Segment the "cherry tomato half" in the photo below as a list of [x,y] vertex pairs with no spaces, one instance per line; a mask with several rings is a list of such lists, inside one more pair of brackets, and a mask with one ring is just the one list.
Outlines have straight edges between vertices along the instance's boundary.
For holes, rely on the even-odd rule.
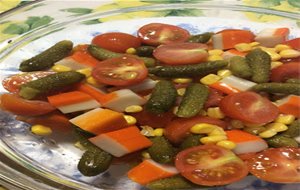
[[270,101],[267,99],[254,92],[248,92],[244,92],[234,93],[227,96],[223,98],[220,102],[220,108],[224,114],[232,118],[240,120],[244,122],[256,124],[261,124],[270,122],[274,120],[278,116],[279,112],[278,108]]
[[187,64],[194,64],[199,63],[206,60],[208,56],[207,48],[207,44],[184,42],[186,43],[181,43],[162,45],[156,48],[153,53],[153,56],[160,61],[166,64],[174,65]]
[[288,45],[294,49],[299,50],[300,50],[300,38],[294,38],[296,39],[289,40],[283,43],[284,44]]
[[105,49],[109,50],[114,52],[123,53],[129,48],[136,48],[140,46],[141,44],[141,40],[138,38],[132,35],[126,33],[116,32],[109,32],[111,33],[106,33],[95,36],[92,40],[92,44],[94,44]]
[[247,159],[247,164],[249,168],[250,173],[263,180],[271,182],[280,183],[300,183],[300,174],[299,170],[300,166],[300,148],[283,147],[285,148],[270,148],[258,153],[250,159]]
[[150,113],[145,110],[143,110],[143,111],[135,113],[130,114],[137,119],[137,123],[140,125],[147,125],[152,127],[153,128],[163,128],[173,119],[174,115],[172,112],[168,112],[161,114],[156,114]]
[[196,184],[208,186],[223,185],[232,183],[240,180],[245,177],[248,173],[248,169],[246,164],[231,151],[222,147],[211,144],[212,145],[202,145],[186,149],[178,153],[175,160],[175,165],[183,177],[187,179]]
[[166,44],[183,42],[187,41],[190,36],[189,32],[186,30],[177,26],[167,24],[159,23],[151,23],[141,27],[138,31],[138,37],[141,38],[142,42],[146,44],[156,46],[162,44]]
[[125,55],[125,56],[114,58],[108,59],[99,63],[93,70],[92,72],[92,76],[100,83],[117,86],[123,86],[135,84],[140,82],[146,78],[148,73],[148,71],[144,64],[144,62],[140,59],[138,57],[134,56]]
[[300,79],[300,62],[290,62],[277,67],[271,70],[271,73],[270,80],[274,82],[283,82],[288,79],[291,78],[296,78]]

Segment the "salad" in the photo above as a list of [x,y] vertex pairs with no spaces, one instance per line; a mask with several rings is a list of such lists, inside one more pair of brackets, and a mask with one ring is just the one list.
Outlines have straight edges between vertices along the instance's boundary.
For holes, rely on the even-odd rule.
[[248,30],[228,29],[215,33],[209,32],[193,35],[185,29],[174,25],[159,23],[150,23],[138,28],[136,36],[120,32],[112,32],[100,34],[94,37],[89,44],[74,44],[68,40],[60,41],[39,54],[20,63],[20,74],[9,76],[2,81],[2,85],[8,92],[1,95],[0,100],[1,109],[17,115],[18,120],[31,124],[31,132],[38,135],[50,135],[53,129],[68,130],[77,138],[76,146],[84,151],[77,168],[84,176],[94,176],[105,172],[111,165],[119,163],[131,163],[132,167],[127,174],[129,179],[150,189],[184,189],[226,185],[238,181],[251,174],[263,180],[276,183],[300,183],[300,119],[300,38],[288,39],[289,28],[267,28],[256,34]]

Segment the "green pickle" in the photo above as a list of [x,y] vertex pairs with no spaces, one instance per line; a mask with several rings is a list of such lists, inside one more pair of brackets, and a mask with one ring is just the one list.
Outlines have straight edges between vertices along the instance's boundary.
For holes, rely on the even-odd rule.
[[207,99],[209,94],[209,90],[206,86],[199,83],[191,83],[186,89],[186,91],[180,104],[177,112],[176,113],[177,116],[180,117],[189,118],[194,116],[198,114],[203,107]]
[[73,46],[73,42],[66,40],[57,43],[53,46],[49,48],[41,53],[29,59],[22,62],[19,67],[19,70],[25,72],[35,71],[44,70],[51,68],[54,64],[56,62],[64,58],[70,54],[72,50]]
[[252,76],[251,78],[253,82],[260,83],[265,83],[269,81],[271,68],[271,57],[267,53],[262,50],[258,48],[256,48],[248,53],[246,56],[246,60],[250,67],[252,71]]
[[291,124],[289,125],[287,130],[281,133],[281,135],[288,137],[292,137],[290,138],[296,137],[300,135],[300,120],[298,120],[300,119],[296,120]]
[[276,135],[276,136],[269,138],[265,139],[268,145],[271,147],[277,148],[282,147],[299,147],[299,146],[296,140],[292,138],[281,135]]
[[247,62],[246,59],[240,56],[235,56],[229,59],[229,69],[232,73],[234,75],[238,77],[245,78],[250,78],[252,76],[252,72],[250,67]]
[[138,56],[147,57],[151,57],[153,54],[153,50],[154,52],[155,47],[151,46],[141,46],[136,48],[136,53]]
[[286,94],[288,95],[289,94],[300,95],[300,85],[296,83],[277,83],[273,82],[275,83],[264,83],[258,84],[252,87],[253,92],[254,91],[263,92],[273,93]]
[[200,138],[204,137],[204,135],[200,134],[190,134],[189,136],[185,138],[183,142],[180,144],[179,149],[182,150],[196,146],[201,145]]
[[188,40],[188,42],[197,43],[207,43],[211,38],[213,34],[214,33],[208,32],[206,32],[204,33],[191,36]]
[[157,162],[165,164],[166,163],[171,163],[176,155],[176,153],[175,149],[165,137],[161,136],[157,136],[149,139],[153,142],[152,146],[147,149],[148,152],[153,160]]
[[54,91],[59,90],[63,88],[79,82],[85,78],[85,75],[82,74],[78,72],[72,71],[69,71],[65,72],[61,72],[49,75],[45,77],[35,80],[29,82],[22,85],[21,85],[19,93],[20,96],[26,99],[33,99],[39,96],[40,95],[48,93]]
[[88,140],[90,138],[95,136],[95,135],[84,130],[76,126],[73,126],[72,135],[73,133],[73,135],[80,143],[85,149],[93,149],[98,147],[96,146]]
[[285,81],[287,83],[293,83],[300,84],[300,79],[294,78],[292,78]]
[[174,85],[171,81],[163,80],[162,80],[157,83],[152,92],[150,98],[145,105],[146,112],[147,111],[151,113],[158,114],[164,113],[168,111],[174,106],[177,96],[177,91]]

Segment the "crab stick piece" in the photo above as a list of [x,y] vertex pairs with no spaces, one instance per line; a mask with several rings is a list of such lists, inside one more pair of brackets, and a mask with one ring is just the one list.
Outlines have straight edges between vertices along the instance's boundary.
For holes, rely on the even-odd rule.
[[51,96],[48,96],[48,99],[49,103],[64,113],[69,113],[93,109],[101,106],[94,98],[87,94],[79,91],[70,91],[72,92],[68,92],[55,95]]
[[254,34],[250,31],[246,30],[232,29],[225,29],[227,30],[223,30],[213,35],[212,38],[213,48],[216,49],[220,49],[224,50],[225,49],[229,49],[234,48],[235,45],[241,43],[249,43],[254,41]]
[[241,130],[228,130],[230,131],[225,131],[227,136],[227,140],[234,142],[236,145],[236,147],[232,150],[237,154],[242,154],[247,153],[258,152],[268,148],[268,146],[266,142],[261,138],[259,137],[243,131]]
[[146,79],[140,83],[135,85],[130,86],[126,87],[134,92],[141,92],[147,90],[153,89],[155,86],[157,82],[158,81],[153,80],[149,78]]
[[163,164],[158,163],[150,159],[146,159],[138,165],[131,169],[127,174],[128,178],[137,183],[144,185],[156,180],[164,178],[170,177],[179,173],[175,167]]
[[247,53],[245,52],[241,52],[235,49],[230,49],[226,51],[222,54],[222,58],[225,60],[235,56],[238,56],[245,57]]
[[295,116],[299,118],[300,118],[300,96],[292,95],[290,95],[282,99],[277,101],[276,103],[278,107],[280,112],[286,114],[290,114]]
[[82,129],[97,135],[99,134],[108,132],[120,129],[126,127],[127,127],[127,122],[124,117],[122,113],[117,112],[107,109],[97,108],[95,109],[94,109],[69,120],[71,123],[81,128]]
[[106,94],[105,92],[98,88],[94,87],[91,85],[84,83],[82,83],[78,85],[76,89],[77,90],[85,93],[88,94],[98,101],[100,104],[104,104],[107,100],[108,99],[110,99]]
[[273,47],[286,41],[287,38],[289,34],[289,29],[287,28],[278,28],[276,29],[268,28],[259,32],[255,38],[255,41],[259,42],[261,46],[269,47]]
[[95,137],[90,138],[89,141],[100,148],[116,157],[120,157],[133,152],[149,147],[153,144],[152,143],[148,138],[141,134],[139,129],[135,126],[131,126],[125,128],[106,133],[101,134]]

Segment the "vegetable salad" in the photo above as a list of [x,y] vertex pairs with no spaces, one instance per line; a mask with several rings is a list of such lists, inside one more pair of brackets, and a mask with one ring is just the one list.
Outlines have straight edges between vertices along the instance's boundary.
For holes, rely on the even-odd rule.
[[120,32],[112,32],[100,34],[94,37],[89,44],[74,44],[68,40],[60,41],[41,53],[21,62],[19,68],[20,74],[9,76],[2,81],[2,85],[8,92],[1,95],[1,109],[17,115],[17,119],[31,124],[31,132],[37,135],[50,135],[53,128],[70,129],[77,140],[75,146],[85,151],[78,163],[78,169],[84,176],[94,176],[105,172],[113,163],[135,163],[127,174],[129,179],[150,189],[180,189],[227,185],[240,180],[251,174],[263,180],[276,183],[300,183],[300,119],[300,38],[288,39],[289,28],[267,28],[256,34],[249,30],[227,29],[216,33],[210,32],[194,35],[183,28],[173,25],[161,23],[150,23],[138,28],[136,36]]

